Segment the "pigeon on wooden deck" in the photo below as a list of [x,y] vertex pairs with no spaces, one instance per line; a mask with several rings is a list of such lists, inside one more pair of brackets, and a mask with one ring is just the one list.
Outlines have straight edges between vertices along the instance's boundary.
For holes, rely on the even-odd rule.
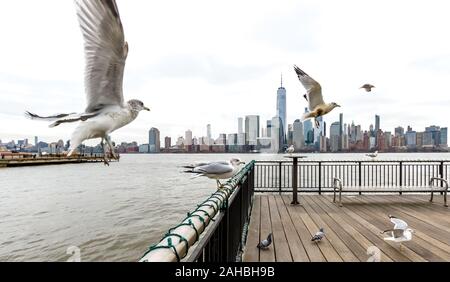
[[325,236],[324,229],[322,228],[320,228],[318,232],[316,232],[314,236],[311,239],[311,241],[316,242],[320,242],[323,238]]
[[370,84],[364,84],[364,85],[359,88],[361,89],[365,89],[366,92],[371,92],[373,87],[374,88],[376,87]]
[[385,241],[391,241],[395,242],[400,243],[400,250],[402,247],[401,243],[404,242],[412,240],[412,234],[415,231],[410,228],[408,228],[408,224],[405,221],[398,218],[392,215],[389,215],[390,220],[394,225],[393,229],[389,229],[382,232],[381,233],[381,234],[390,233],[390,236],[384,238]]
[[270,233],[266,239],[263,239],[259,244],[258,242],[257,248],[262,249],[266,249],[271,245],[272,241],[272,233]]
[[204,163],[194,164],[183,167],[189,169],[183,172],[187,173],[191,173],[195,174],[195,177],[205,176],[211,179],[215,179],[217,183],[218,188],[222,188],[224,186],[220,183],[219,179],[226,179],[230,178],[236,174],[239,170],[239,165],[246,163],[237,158],[234,158],[229,161],[224,161]]
[[92,1],[88,0],[76,0],[77,14],[84,41],[84,50],[86,63],[85,72],[85,88],[87,104],[83,113],[72,113],[41,116],[27,111],[25,115],[29,118],[54,122],[49,127],[54,127],[64,123],[80,122],[72,134],[68,156],[72,155],[79,145],[85,140],[97,138],[101,138],[101,143],[104,153],[104,165],[109,165],[106,155],[104,140],[110,148],[111,155],[115,158],[114,149],[109,134],[118,129],[130,123],[136,119],[140,111],[144,110],[149,111],[140,100],[132,99],[125,103],[122,88],[125,64],[128,53],[128,45],[124,37],[124,32],[117,5],[115,0]]
[[307,74],[295,65],[294,64],[294,69],[300,81],[304,87],[308,91],[304,96],[308,102],[309,106],[309,112],[303,115],[302,121],[310,118],[314,118],[316,127],[319,128],[319,123],[316,118],[324,115],[330,112],[335,108],[341,106],[336,103],[325,103],[323,99],[321,86],[318,82],[313,79]]

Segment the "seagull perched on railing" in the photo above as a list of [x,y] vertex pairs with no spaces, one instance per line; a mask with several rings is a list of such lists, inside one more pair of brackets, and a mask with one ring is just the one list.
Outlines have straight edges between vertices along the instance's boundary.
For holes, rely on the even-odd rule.
[[271,245],[272,241],[272,236],[273,236],[271,232],[266,239],[263,239],[259,244],[258,242],[257,248],[262,249],[266,249]]
[[55,127],[62,123],[80,122],[71,137],[68,156],[72,155],[78,146],[87,139],[100,138],[104,153],[104,165],[109,165],[106,155],[104,140],[110,148],[111,154],[115,158],[113,146],[109,134],[133,121],[138,115],[141,110],[150,110],[140,101],[135,99],[124,102],[122,86],[125,62],[128,54],[128,45],[124,38],[124,32],[115,0],[100,0],[96,1],[86,0],[75,0],[79,23],[83,34],[86,64],[85,73],[85,89],[87,101],[87,107],[83,113],[60,114],[49,116],[40,116],[26,111],[26,116],[32,119],[54,121],[49,127]]
[[412,234],[415,231],[410,228],[408,228],[408,224],[405,221],[398,218],[392,215],[389,215],[390,220],[394,225],[393,229],[389,229],[382,232],[380,233],[383,234],[389,232],[391,233],[391,236],[383,238],[385,239],[383,240],[396,242],[400,243],[400,250],[402,247],[401,243],[403,242],[412,240]]
[[373,161],[378,155],[378,151],[374,151],[376,152],[366,154],[366,156],[370,157]]
[[336,103],[325,103],[323,99],[322,92],[320,84],[313,79],[307,74],[295,65],[294,64],[294,69],[300,81],[305,88],[307,92],[304,96],[309,104],[309,112],[303,115],[302,121],[310,118],[314,118],[316,127],[319,128],[319,123],[316,118],[324,115],[328,113],[337,107],[341,107]]
[[229,161],[224,161],[205,163],[201,163],[184,166],[183,167],[189,169],[183,172],[196,174],[195,178],[196,177],[204,176],[216,180],[219,189],[223,187],[219,180],[220,179],[226,179],[230,178],[236,174],[239,170],[239,165],[246,163],[237,158],[234,158]]
[[324,229],[322,228],[320,228],[318,232],[316,232],[314,236],[311,239],[311,241],[316,242],[320,242],[323,238],[325,236]]
[[371,92],[372,88],[374,88],[376,87],[370,84],[364,84],[364,85],[359,88],[361,89],[365,89],[366,92]]
[[295,150],[294,145],[292,145],[288,147],[285,151],[285,153],[291,154],[294,153]]

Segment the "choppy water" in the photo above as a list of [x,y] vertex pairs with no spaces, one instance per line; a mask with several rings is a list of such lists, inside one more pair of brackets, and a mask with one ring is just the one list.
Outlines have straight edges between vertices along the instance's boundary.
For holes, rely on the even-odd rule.
[[[14,168],[0,168],[0,261],[65,261],[71,256],[65,253],[68,247],[76,246],[80,249],[82,261],[137,261],[149,245],[158,241],[167,230],[181,221],[186,214],[215,190],[215,181],[202,178],[190,179],[189,175],[181,173],[180,165],[199,161],[216,160],[226,160],[236,156],[248,162],[253,159],[266,160],[276,160],[283,159],[283,155],[251,154],[238,155],[224,154],[193,154],[189,155],[169,154],[159,155],[122,155],[120,163],[111,163],[110,168],[98,163]],[[380,154],[381,159],[450,159],[450,154],[436,153],[418,154]],[[362,159],[363,154],[309,154],[308,158],[321,160]]]

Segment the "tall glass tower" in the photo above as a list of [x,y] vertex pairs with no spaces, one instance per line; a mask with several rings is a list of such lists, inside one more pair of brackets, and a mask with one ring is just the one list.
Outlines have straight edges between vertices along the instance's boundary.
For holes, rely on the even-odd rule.
[[282,82],[282,74],[281,76],[281,84],[277,91],[277,101],[276,114],[280,119],[281,123],[280,125],[283,136],[282,135],[283,145],[287,144],[286,143],[286,133],[287,127],[286,118],[287,120],[286,113],[286,89],[283,87]]

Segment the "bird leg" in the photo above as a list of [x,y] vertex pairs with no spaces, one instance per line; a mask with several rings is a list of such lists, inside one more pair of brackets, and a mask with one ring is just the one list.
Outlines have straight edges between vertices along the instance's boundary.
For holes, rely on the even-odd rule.
[[112,158],[117,160],[118,158],[114,151],[114,148],[112,144],[111,139],[109,135],[107,135],[106,134],[105,139],[108,145],[110,152]]
[[104,138],[101,139],[101,144],[100,142],[103,152],[104,156],[103,154],[104,165],[108,165],[109,167],[109,162],[107,158],[107,155],[105,146],[104,142]]
[[218,179],[216,179],[218,189],[224,188],[223,187],[223,183],[222,185]]
[[320,127],[320,123],[319,122],[316,118],[314,119],[315,121],[316,128],[319,128]]

